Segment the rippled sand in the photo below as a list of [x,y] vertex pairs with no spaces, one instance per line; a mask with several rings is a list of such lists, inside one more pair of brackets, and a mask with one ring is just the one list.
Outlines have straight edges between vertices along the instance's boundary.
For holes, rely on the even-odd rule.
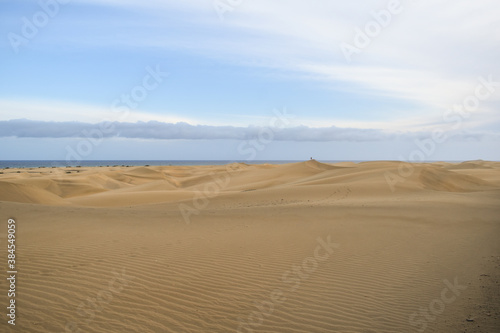
[[3,310],[0,332],[396,332],[500,332],[500,162],[473,161],[461,163],[403,164],[399,162],[376,162],[325,164],[313,161],[281,165],[260,165],[66,168],[14,169],[0,170],[0,252],[7,263],[6,238],[8,217],[16,220],[18,280],[16,298],[17,310],[16,327],[7,324],[6,312],[8,284],[5,278],[0,279],[0,300]]

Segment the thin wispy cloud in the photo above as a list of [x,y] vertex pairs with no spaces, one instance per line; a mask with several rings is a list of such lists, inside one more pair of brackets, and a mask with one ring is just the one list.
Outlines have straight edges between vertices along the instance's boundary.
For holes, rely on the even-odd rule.
[[[337,87],[339,82],[354,83],[356,88],[371,94],[418,102],[427,107],[441,107],[458,99],[466,93],[478,75],[494,74],[496,59],[500,58],[500,48],[492,48],[492,43],[500,41],[499,24],[500,9],[493,0],[480,0],[476,2],[443,0],[428,3],[400,0],[401,14],[393,17],[389,25],[381,31],[359,55],[354,55],[352,63],[347,63],[339,46],[342,42],[353,43],[356,27],[363,29],[365,24],[373,19],[370,13],[382,11],[388,6],[386,1],[345,3],[318,1],[307,4],[301,1],[269,1],[257,0],[246,2],[226,14],[227,18],[223,23],[218,20],[214,10],[198,1],[187,1],[184,5],[160,2],[152,2],[142,6],[144,10],[157,10],[166,12],[183,9],[186,19],[201,29],[173,37],[169,33],[169,23],[161,24],[152,16],[152,22],[143,22],[142,30],[155,25],[146,37],[142,35],[118,37],[114,35],[108,35],[110,45],[129,42],[131,46],[170,48],[183,48],[227,61],[235,61],[247,66],[251,64],[272,67],[328,80]],[[95,4],[124,8],[137,7],[135,3],[95,0]],[[198,22],[190,20],[201,16],[206,18]],[[218,34],[206,33],[207,29]]]
[[96,105],[91,105],[80,103],[72,103],[68,102],[39,100],[22,101],[11,99],[0,99],[0,120],[7,120],[23,118],[32,120],[45,121],[55,121],[59,122],[70,121],[77,121],[89,123],[96,123],[104,121],[125,121],[132,122],[153,120],[167,122],[183,122],[190,123],[193,121],[188,117],[183,117],[171,112],[168,114],[162,114],[147,112],[139,110],[125,109],[114,108],[110,106],[105,107]]

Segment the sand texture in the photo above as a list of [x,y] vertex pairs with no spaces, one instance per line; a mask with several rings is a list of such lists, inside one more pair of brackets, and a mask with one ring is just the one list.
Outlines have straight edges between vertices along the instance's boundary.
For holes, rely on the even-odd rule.
[[[279,165],[173,166],[0,169],[0,254],[3,262],[0,283],[0,332],[284,332],[296,333],[335,332],[364,333],[387,332],[500,332],[500,162],[482,162],[409,164],[389,161],[328,164],[312,161]],[[7,325],[7,221],[15,218],[17,255],[16,326]],[[387,175],[400,177],[392,189],[387,181]]]

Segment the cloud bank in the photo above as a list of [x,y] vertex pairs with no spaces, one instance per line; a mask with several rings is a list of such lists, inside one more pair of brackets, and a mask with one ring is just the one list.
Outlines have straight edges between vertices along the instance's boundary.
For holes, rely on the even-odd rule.
[[[317,142],[340,141],[360,142],[420,138],[430,137],[431,133],[427,132],[390,132],[377,129],[342,128],[333,126],[320,128],[303,126],[289,127],[282,127],[278,125],[271,127],[251,126],[247,127],[225,126],[191,125],[183,122],[175,123],[168,123],[156,121],[130,123],[122,122],[103,122],[94,124],[79,122],[58,122],[18,119],[16,120],[0,121],[0,137],[35,138],[92,138],[96,139],[113,138],[172,140],[247,140],[276,141]],[[480,139],[485,136],[499,138],[498,133],[483,133],[468,131],[462,131],[458,133],[453,133],[454,138],[465,139]]]

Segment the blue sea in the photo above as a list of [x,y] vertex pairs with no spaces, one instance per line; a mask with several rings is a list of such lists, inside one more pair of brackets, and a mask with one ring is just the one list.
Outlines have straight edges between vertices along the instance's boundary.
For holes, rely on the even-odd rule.
[[[287,163],[302,162],[297,160],[258,160],[252,161],[240,160],[242,161],[234,160],[94,160],[80,161],[77,163],[73,163],[63,160],[7,160],[3,161],[0,161],[0,169],[11,168],[27,168],[50,167],[64,167],[69,166],[73,167],[80,166],[84,167],[99,166],[143,166],[147,165],[156,166],[160,165],[165,166],[171,165],[176,166],[203,165],[224,165],[237,162],[252,164],[263,164],[267,163],[272,164],[285,164]],[[343,161],[321,161],[319,162],[332,163],[341,162]],[[360,161],[352,161],[355,162],[362,162]]]

